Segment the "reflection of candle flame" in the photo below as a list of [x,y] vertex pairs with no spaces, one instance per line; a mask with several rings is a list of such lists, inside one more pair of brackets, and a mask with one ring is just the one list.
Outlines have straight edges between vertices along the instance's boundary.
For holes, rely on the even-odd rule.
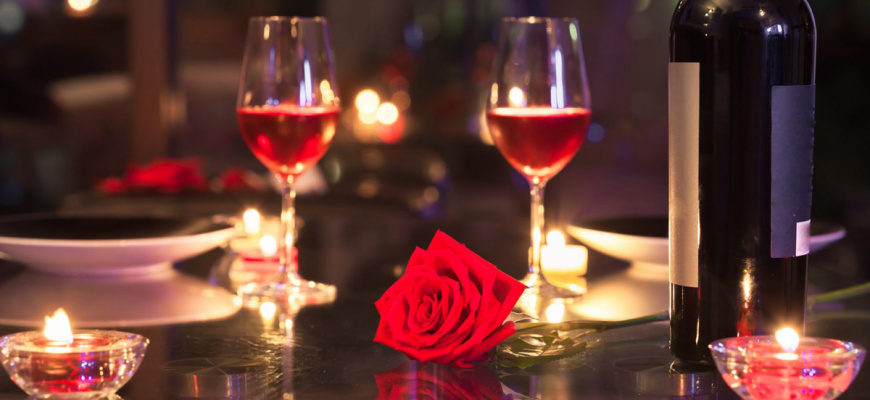
[[244,212],[243,216],[244,228],[246,234],[255,234],[259,233],[260,229],[260,225],[261,217],[258,211],[254,209],[249,209]]
[[741,285],[744,305],[743,306],[746,311],[743,313],[747,315],[751,314],[750,309],[751,302],[755,297],[753,293],[754,292],[755,284],[753,277],[750,273],[749,268],[752,266],[748,266],[744,271],[743,277],[741,281]]
[[261,238],[259,242],[260,248],[262,252],[265,257],[269,257],[275,255],[278,249],[277,243],[274,237],[270,235],[266,235]]
[[52,317],[45,316],[46,327],[43,333],[46,338],[53,341],[69,344],[73,344],[73,337],[69,319],[63,308],[59,308]]
[[525,105],[525,96],[522,89],[514,87],[509,90],[508,97],[509,102],[511,106],[516,107],[520,107]]
[[564,317],[565,311],[565,305],[561,302],[555,302],[548,305],[545,311],[546,321],[553,323],[562,322]]

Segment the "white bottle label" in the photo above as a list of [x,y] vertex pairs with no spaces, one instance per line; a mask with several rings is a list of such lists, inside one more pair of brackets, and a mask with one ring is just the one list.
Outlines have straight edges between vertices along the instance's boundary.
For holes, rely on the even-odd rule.
[[688,287],[698,287],[700,224],[699,179],[700,63],[690,63],[670,62],[669,68],[669,257],[670,283]]

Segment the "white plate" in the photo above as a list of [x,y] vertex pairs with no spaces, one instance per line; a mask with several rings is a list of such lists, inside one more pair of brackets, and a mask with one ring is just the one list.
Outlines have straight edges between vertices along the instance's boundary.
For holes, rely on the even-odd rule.
[[[668,218],[664,216],[639,217],[620,217],[583,221],[567,227],[568,233],[591,248],[606,255],[630,262],[634,265],[659,266],[667,267],[668,261]],[[813,221],[811,225],[810,252],[815,252],[845,237],[847,231],[841,226],[823,222]]]
[[65,216],[53,215],[30,215],[0,220],[0,253],[12,261],[23,264],[33,270],[63,275],[117,275],[151,273],[171,268],[171,263],[189,258],[226,243],[235,233],[233,226],[201,218],[123,217]]

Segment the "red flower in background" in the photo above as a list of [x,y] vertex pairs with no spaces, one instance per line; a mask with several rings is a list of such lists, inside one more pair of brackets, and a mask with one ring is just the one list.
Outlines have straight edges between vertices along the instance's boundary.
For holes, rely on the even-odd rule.
[[121,178],[115,177],[110,177],[100,181],[97,185],[97,190],[102,193],[109,194],[119,194],[124,192],[127,188],[125,181]]
[[185,190],[203,191],[207,189],[207,181],[202,172],[200,159],[196,158],[181,160],[161,159],[140,167],[132,164],[128,169],[125,180],[128,189],[137,190],[152,190],[165,193],[175,193]]
[[[97,182],[96,190],[105,194],[119,194],[129,192],[145,192],[176,193],[186,191],[205,191],[209,188],[208,181],[203,173],[201,161],[198,157],[180,160],[166,159],[160,159],[144,165],[130,164],[124,177],[109,177]],[[263,192],[267,186],[267,182],[256,174],[240,167],[229,167],[214,181],[215,191],[235,193],[247,191]]]
[[381,319],[374,340],[398,350],[414,360],[465,367],[472,366],[471,362],[485,359],[487,352],[515,332],[512,322],[504,322],[526,287],[439,230],[435,235],[427,250],[417,248],[412,255],[405,273],[385,293],[376,303]]

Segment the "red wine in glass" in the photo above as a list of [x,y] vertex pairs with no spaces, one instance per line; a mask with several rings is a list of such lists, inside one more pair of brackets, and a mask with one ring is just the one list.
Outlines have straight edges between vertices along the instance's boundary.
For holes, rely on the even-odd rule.
[[547,182],[561,171],[577,152],[583,143],[591,120],[591,105],[580,38],[579,24],[575,19],[561,18],[521,17],[503,19],[500,27],[487,104],[487,124],[494,142],[509,164],[528,179],[530,187],[530,247],[527,273],[521,280],[527,287],[517,304],[517,310],[537,318],[541,317],[549,301],[570,301],[586,292],[575,285],[554,285],[548,282],[541,269],[542,239],[545,229],[543,194]]
[[295,308],[304,305],[329,303],[335,300],[336,289],[334,285],[305,280],[299,274],[293,251],[297,233],[295,227],[295,183],[298,176],[313,166],[326,152],[336,132],[338,125],[340,102],[327,21],[322,17],[263,16],[250,18],[249,22],[236,108],[241,133],[250,150],[278,179],[281,185],[281,222],[278,234],[279,276],[266,282],[251,282],[238,288],[238,294],[246,307],[256,307],[264,301],[275,302]]
[[500,107],[488,111],[487,120],[493,140],[503,155],[515,169],[528,177],[538,177],[549,179],[560,171],[573,157],[583,143],[591,120],[591,114],[589,110],[577,107],[559,109],[539,107],[523,108]]
[[334,136],[339,117],[339,109],[332,107],[285,107],[246,107],[237,110],[240,129],[247,145],[259,160],[272,172],[283,175],[298,175],[314,165],[326,152]]

